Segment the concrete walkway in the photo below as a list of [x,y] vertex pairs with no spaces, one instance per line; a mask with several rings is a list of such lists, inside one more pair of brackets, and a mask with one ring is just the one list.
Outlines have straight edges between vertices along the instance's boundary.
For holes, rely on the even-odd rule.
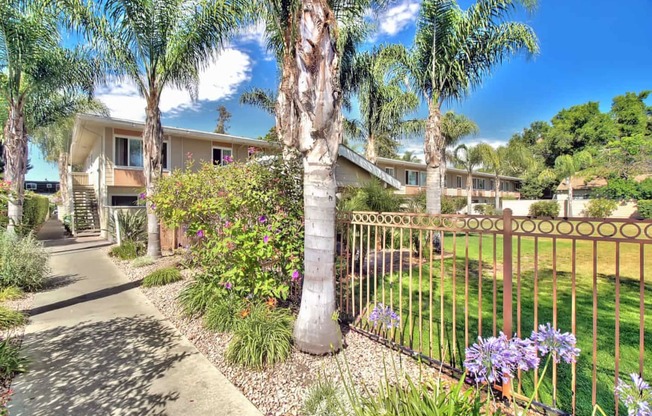
[[108,243],[96,237],[65,239],[59,222],[49,221],[38,234],[52,253],[51,263],[54,287],[36,295],[23,345],[24,351],[31,359],[28,373],[17,377],[12,387],[16,390],[9,408],[11,416],[68,415],[92,416],[101,415],[262,415],[259,411],[186,339],[171,325],[137,288],[137,284],[127,280],[100,248]]

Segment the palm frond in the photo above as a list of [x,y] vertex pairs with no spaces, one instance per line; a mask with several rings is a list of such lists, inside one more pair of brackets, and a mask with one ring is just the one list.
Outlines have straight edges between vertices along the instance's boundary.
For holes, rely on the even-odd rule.
[[240,104],[249,105],[260,108],[272,115],[275,115],[275,108],[277,97],[277,93],[271,90],[254,87],[242,93],[239,100]]

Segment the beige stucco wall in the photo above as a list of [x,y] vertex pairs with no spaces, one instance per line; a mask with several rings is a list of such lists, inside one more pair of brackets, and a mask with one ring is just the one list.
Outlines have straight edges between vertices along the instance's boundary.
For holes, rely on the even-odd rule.
[[343,158],[338,158],[337,164],[335,170],[335,175],[337,183],[339,187],[352,186],[359,186],[364,183],[371,180],[372,176],[367,172],[362,169],[348,160]]

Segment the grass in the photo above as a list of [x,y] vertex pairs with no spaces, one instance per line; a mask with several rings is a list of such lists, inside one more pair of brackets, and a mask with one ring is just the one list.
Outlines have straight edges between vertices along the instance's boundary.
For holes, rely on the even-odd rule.
[[109,253],[110,256],[118,258],[122,260],[131,260],[135,259],[145,253],[145,247],[143,243],[126,240],[120,245],[112,247]]
[[0,330],[8,329],[23,325],[27,320],[26,315],[19,311],[0,306]]
[[155,263],[155,260],[150,257],[146,256],[141,256],[143,257],[138,257],[133,260],[132,262],[132,266],[136,268],[139,268],[151,265]]
[[20,354],[20,348],[14,345],[10,339],[4,339],[0,344],[0,380],[5,380],[9,379],[18,373],[24,373],[27,368],[28,360]]
[[25,295],[22,289],[14,286],[10,286],[0,289],[0,302],[15,300],[23,298]]
[[[401,314],[401,328],[388,336],[403,344],[432,357],[461,367],[466,343],[473,343],[478,335],[489,336],[502,329],[502,237],[470,235],[468,249],[468,326],[465,311],[466,250],[464,237],[457,236],[454,247],[452,235],[445,235],[444,241],[445,253],[456,254],[443,261],[443,280],[441,259],[435,256],[431,264],[413,264],[400,273],[384,273],[380,270],[370,271],[370,284],[356,285],[355,290],[356,310],[360,310],[361,294],[363,308],[376,302],[388,304]],[[576,319],[578,346],[582,351],[577,367],[577,415],[591,415],[591,382],[594,356],[597,364],[597,402],[610,414],[614,413],[615,318],[616,300],[615,296],[616,244],[611,242],[597,242],[596,282],[597,292],[598,336],[596,342],[597,355],[593,356],[593,242],[576,242]],[[517,300],[519,257],[521,303],[520,328],[522,337],[528,336],[534,327],[535,313],[538,324],[553,322],[553,304],[557,309],[557,326],[563,331],[572,331],[572,242],[558,239],[555,246],[551,238],[539,238],[537,253],[538,268],[535,280],[535,239],[522,237],[520,243],[520,258],[518,254],[518,239],[514,238],[513,279],[514,306],[513,329],[518,332]],[[638,371],[640,315],[640,245],[622,243],[619,248],[620,294],[620,378],[627,379],[629,373]],[[557,368],[558,389],[553,393],[551,381],[545,381],[540,391],[540,400],[564,410],[571,410],[571,367],[561,363]],[[644,315],[645,363],[652,362],[652,315]],[[650,277],[646,275],[644,304],[647,311],[652,307]],[[524,377],[520,386],[524,394],[531,394],[533,378]],[[556,298],[552,288],[554,278],[558,281]],[[496,249],[496,263],[494,263],[494,242]],[[649,257],[650,247],[643,255]],[[553,274],[553,261],[557,272]]]
[[144,278],[142,284],[144,287],[148,287],[161,286],[173,283],[182,280],[182,276],[180,272],[177,268],[173,267],[169,267],[156,270],[148,275]]

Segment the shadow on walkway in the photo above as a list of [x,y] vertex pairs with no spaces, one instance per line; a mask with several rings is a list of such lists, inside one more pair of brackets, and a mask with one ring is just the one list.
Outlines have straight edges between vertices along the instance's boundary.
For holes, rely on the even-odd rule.
[[[121,317],[99,322],[83,322],[73,327],[61,326],[31,334],[27,340],[33,364],[30,368],[30,382],[22,382],[20,388],[26,395],[25,401],[29,403],[30,415],[82,415],[119,414],[140,415],[165,415],[165,404],[177,400],[181,396],[174,385],[162,385],[164,392],[154,392],[151,388],[154,381],[163,377],[168,370],[192,354],[173,350],[180,336],[158,321],[150,317],[139,315],[134,317]],[[47,380],[65,381],[52,386]]]
[[138,280],[88,293],[61,301],[38,307],[29,310],[28,312],[29,316],[34,316],[59,309],[65,308],[82,303],[114,295],[133,289],[140,286],[142,282],[142,278]]

